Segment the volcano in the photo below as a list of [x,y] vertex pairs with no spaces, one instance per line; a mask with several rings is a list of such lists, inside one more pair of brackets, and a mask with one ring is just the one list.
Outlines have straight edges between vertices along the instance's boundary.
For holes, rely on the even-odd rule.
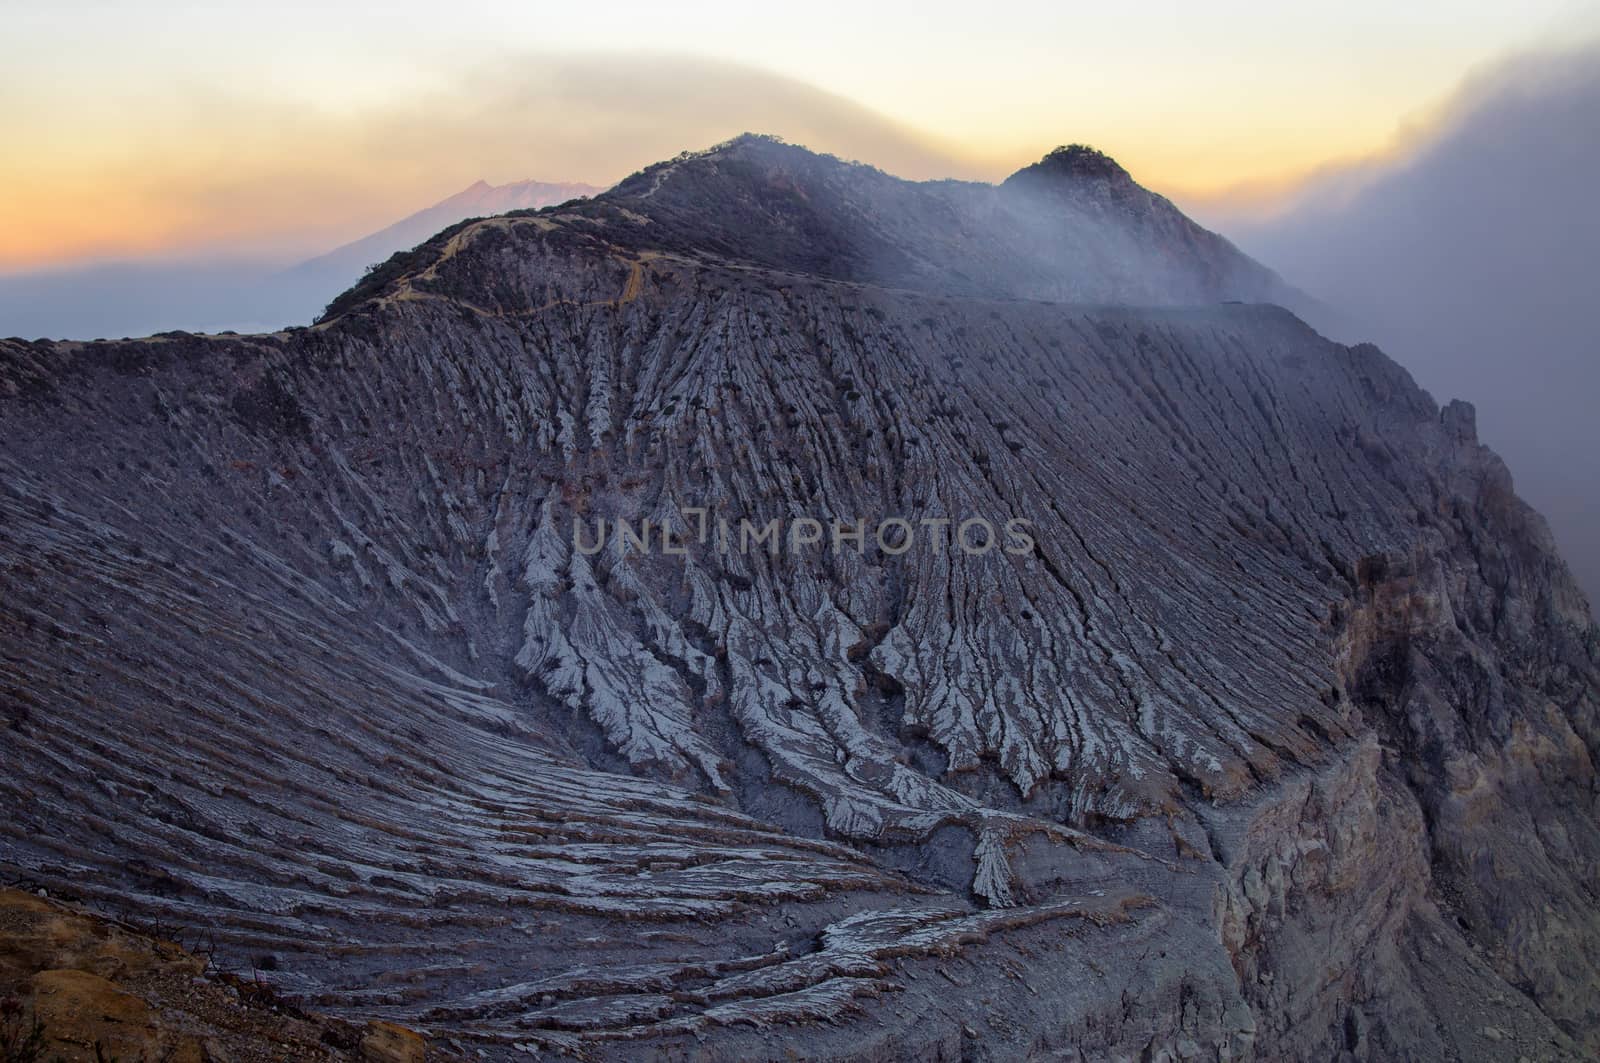
[[204,930],[225,970],[255,972],[305,1008],[403,1025],[469,1057],[945,1059],[1581,1058],[1600,1049],[1600,840],[1594,760],[1600,749],[1600,640],[1568,569],[1460,401],[1441,407],[1377,348],[1326,341],[1291,312],[1301,295],[1090,148],[1061,148],[999,185],[907,180],[749,135],[650,167],[594,198],[458,224],[376,268],[312,326],[252,337],[170,334],[108,344],[0,341],[0,864],[15,878],[109,914]]

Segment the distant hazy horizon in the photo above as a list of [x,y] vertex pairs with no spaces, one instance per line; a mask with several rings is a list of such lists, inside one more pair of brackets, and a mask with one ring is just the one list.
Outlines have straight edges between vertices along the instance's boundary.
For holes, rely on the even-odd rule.
[[813,5],[802,20],[723,2],[676,8],[621,2],[602,20],[569,5],[512,5],[466,0],[447,11],[417,2],[280,7],[269,17],[241,2],[112,4],[70,0],[12,5],[5,14],[9,38],[28,41],[0,71],[0,273],[152,257],[303,258],[360,236],[483,179],[496,184],[529,178],[608,185],[651,161],[748,131],[767,132],[911,177],[1002,178],[1060,142],[1089,142],[1118,158],[1143,184],[1183,201],[1272,194],[1338,162],[1385,152],[1442,106],[1470,73],[1517,51],[1563,43],[1600,30],[1600,8],[1567,0],[1451,4],[1447,16],[1397,18],[1392,5],[1369,3],[1136,5],[1113,8],[1010,2],[975,13],[957,5]]

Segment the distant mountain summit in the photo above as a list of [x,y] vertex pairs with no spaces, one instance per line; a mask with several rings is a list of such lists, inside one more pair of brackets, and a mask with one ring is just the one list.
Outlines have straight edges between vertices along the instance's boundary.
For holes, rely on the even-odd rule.
[[480,179],[464,191],[391,227],[396,231],[411,221],[438,211],[472,210],[492,214],[506,213],[512,210],[535,208],[593,195],[601,191],[603,187],[577,182],[549,182],[526,180],[496,186]]
[[599,191],[599,187],[573,182],[522,181],[496,186],[480,180],[462,191],[373,233],[289,268],[275,261],[229,260],[131,261],[0,277],[0,334],[75,338],[139,336],[176,329],[200,332],[263,331],[310,322],[339,294],[358,282],[369,266],[424,241],[443,228],[467,219],[560,203]]
[[299,264],[282,276],[298,290],[313,290],[324,303],[357,281],[370,266],[416,245],[442,229],[470,218],[480,218],[563,203],[599,192],[600,187],[575,181],[515,181],[509,184],[494,184],[477,180],[467,188],[401,219],[397,223]]
[[291,270],[289,275],[326,281],[323,289],[329,298],[358,279],[366,268],[423,241],[440,230],[468,218],[489,216],[561,203],[600,192],[600,187],[576,182],[549,182],[526,180],[495,186],[481,179],[464,190],[408,216],[383,229],[313,258]]

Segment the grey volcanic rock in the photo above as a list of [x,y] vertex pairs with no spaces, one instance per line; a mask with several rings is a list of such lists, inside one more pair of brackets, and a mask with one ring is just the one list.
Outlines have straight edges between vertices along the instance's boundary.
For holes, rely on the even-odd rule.
[[1139,187],[1113,160],[1082,146],[1063,147],[997,186],[958,181],[908,183],[865,165],[849,164],[771,139],[747,134],[716,149],[657,164],[621,182],[602,197],[571,206],[571,213],[605,223],[613,239],[635,238],[647,247],[704,253],[806,274],[949,294],[1144,305],[1209,303],[1224,300],[1295,302],[1303,297],[1219,236],[1186,219],[1170,202]]
[[[1600,1047],[1597,789],[1600,650],[1582,594],[1460,404],[1442,410],[1377,349],[1328,343],[1280,307],[1221,303],[1271,295],[1277,282],[1096,155],[1069,148],[999,187],[908,183],[757,137],[649,169],[592,201],[464,224],[385,264],[313,328],[265,336],[0,346],[1,860],[50,890],[214,933],[221,959],[332,1012],[391,1020],[496,1056],[559,1049],[597,1058],[1578,1058]],[[912,521],[918,541],[722,550],[717,521]],[[577,549],[574,520],[670,528],[686,553]],[[1028,521],[1029,549],[965,553],[938,520]]]

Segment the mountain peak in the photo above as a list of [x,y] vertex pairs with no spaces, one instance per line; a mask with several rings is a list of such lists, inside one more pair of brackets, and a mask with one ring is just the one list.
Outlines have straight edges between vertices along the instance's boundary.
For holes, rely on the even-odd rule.
[[1043,178],[1056,179],[1094,180],[1131,185],[1135,183],[1128,171],[1109,155],[1088,145],[1076,143],[1057,147],[1046,154],[1040,161],[1022,169],[1008,178],[1006,184]]
[[785,147],[789,146],[783,138],[777,135],[746,131],[720,144],[714,146],[706,152],[710,154],[752,147]]
[[1210,303],[1225,300],[1293,302],[1293,294],[1263,268],[1140,186],[1108,155],[1081,145],[1061,146],[1001,186],[957,180],[915,182],[786,142],[775,136],[746,133],[699,152],[688,152],[646,168],[570,212],[628,230],[632,238],[669,250],[690,251],[782,270],[908,289],[985,297],[1150,305]]

